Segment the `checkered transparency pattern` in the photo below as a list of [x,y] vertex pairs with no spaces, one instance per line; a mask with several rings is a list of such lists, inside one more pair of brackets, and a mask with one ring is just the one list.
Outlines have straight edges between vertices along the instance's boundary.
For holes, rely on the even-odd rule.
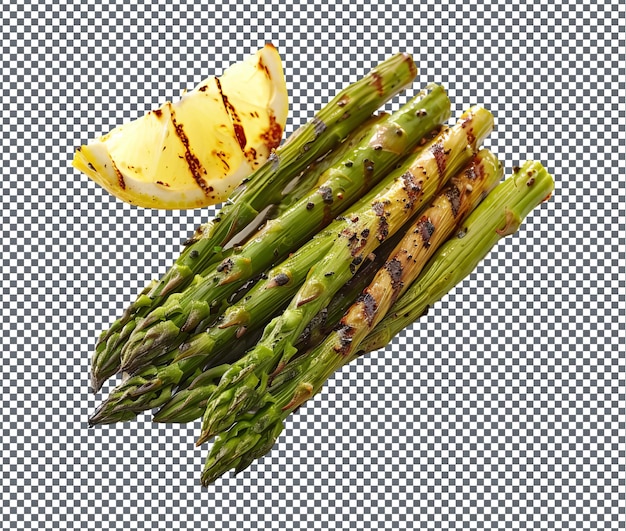
[[[185,3],[61,2],[48,0],[20,5],[2,0],[2,342],[2,442],[1,529],[358,529],[624,529],[626,525],[626,210],[626,13],[621,2],[454,2],[449,7],[430,0],[406,7],[390,0],[364,6],[356,2]],[[235,478],[229,475],[204,491],[198,481],[206,449],[192,446],[199,426],[151,425],[148,415],[125,425],[88,429],[87,418],[101,398],[88,391],[88,365],[96,335],[119,315],[147,280],[163,274],[192,230],[216,211],[164,212],[137,209],[117,201],[69,166],[74,147],[140,114],[258,48],[271,40],[283,56],[291,100],[290,131],[310,117],[334,92],[395,51],[410,51],[420,66],[420,83],[443,82],[452,97],[455,116],[472,103],[482,102],[496,114],[497,128],[488,142],[508,168],[530,157],[542,160],[558,179],[555,197],[532,214],[518,234],[501,242],[474,274],[385,349],[344,368],[318,396],[293,416],[272,453]]]

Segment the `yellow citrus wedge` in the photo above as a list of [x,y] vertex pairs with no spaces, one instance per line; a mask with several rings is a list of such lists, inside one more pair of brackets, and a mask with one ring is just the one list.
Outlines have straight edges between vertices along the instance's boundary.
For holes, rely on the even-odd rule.
[[221,202],[251,173],[268,158],[272,150],[280,144],[288,113],[288,96],[280,57],[274,46],[268,44],[255,54],[231,66],[219,77],[209,77],[174,103],[169,102],[139,118],[116,128],[104,136],[78,148],[74,156],[73,165],[119,199],[141,207],[167,209],[197,208]]

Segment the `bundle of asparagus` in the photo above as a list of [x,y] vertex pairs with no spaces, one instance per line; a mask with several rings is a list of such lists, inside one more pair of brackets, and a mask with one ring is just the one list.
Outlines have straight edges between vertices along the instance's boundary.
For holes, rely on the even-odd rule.
[[[92,363],[92,383],[97,391],[105,380],[120,370],[128,374],[90,418],[91,425],[130,420],[142,411],[159,408],[153,419],[158,422],[189,422],[203,417],[198,445],[215,437],[201,480],[205,486],[230,469],[242,470],[271,449],[288,415],[319,391],[337,369],[361,355],[384,347],[394,335],[406,327],[470,273],[501,237],[514,233],[526,215],[553,192],[553,179],[540,163],[529,161],[498,186],[504,170],[494,154],[480,146],[493,127],[493,116],[481,106],[471,107],[450,128],[444,125],[450,115],[450,102],[442,86],[429,85],[391,116],[371,114],[415,77],[417,71],[410,57],[401,53],[378,66],[364,78],[341,92],[243,184],[213,221],[197,230],[180,257],[163,278],[150,284],[117,322],[100,337]],[[270,215],[257,226],[252,223],[266,208]]]

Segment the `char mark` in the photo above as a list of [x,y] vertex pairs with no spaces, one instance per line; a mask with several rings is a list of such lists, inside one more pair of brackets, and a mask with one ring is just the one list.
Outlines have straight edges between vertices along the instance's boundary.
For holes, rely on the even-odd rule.
[[383,81],[381,75],[377,72],[372,70],[371,75],[372,79],[372,83],[380,96],[384,95],[384,90]]
[[397,291],[402,288],[402,280],[403,267],[401,262],[396,258],[394,258],[385,264],[385,269],[388,273],[391,280],[393,290]]
[[381,201],[372,204],[372,208],[377,216],[382,217],[384,216],[384,205]]
[[427,249],[430,245],[430,239],[435,230],[435,226],[430,220],[430,219],[424,216],[420,220],[417,225],[415,232],[420,234],[424,245]]
[[415,179],[415,177],[412,172],[408,171],[401,176],[404,182],[404,190],[407,196],[408,201],[405,206],[405,210],[410,210],[414,207],[415,203],[420,196],[422,191],[421,182],[419,184]]
[[376,299],[369,293],[367,292],[358,297],[357,301],[361,306],[365,317],[369,326],[371,326],[375,317],[378,306]]
[[231,119],[236,138],[243,152],[245,148],[247,141],[241,119],[233,104],[229,100],[227,96],[223,93],[220,81],[216,76],[215,81],[222,99],[225,108]]
[[326,123],[325,125],[324,121],[317,117],[314,117],[312,121],[313,126],[314,128],[315,136],[317,137],[323,133],[327,128]]
[[447,157],[442,143],[438,142],[430,148],[431,153],[434,155],[438,170],[440,180],[443,176],[446,168]]
[[456,184],[453,184],[446,188],[445,194],[450,204],[451,210],[455,219],[459,212],[461,201],[461,196],[458,188]]
[[[124,178],[122,174],[113,160],[112,158],[111,160],[113,167],[113,169],[116,175],[120,188],[123,190],[127,187],[126,186]],[[89,165],[93,168],[93,166]]]
[[348,354],[356,329],[353,327],[344,323],[340,323],[337,332],[339,337],[340,345],[335,347],[335,351],[345,356]]
[[389,232],[389,225],[386,218],[387,217],[381,216],[379,222],[379,224],[377,232],[377,237],[380,242],[384,241],[388,236]]
[[213,192],[213,188],[208,185],[202,176],[203,172],[206,175],[206,171],[195,154],[191,150],[189,140],[182,125],[176,122],[173,109],[170,114],[171,120],[176,134],[185,149],[185,159],[194,180],[206,196],[208,196]]

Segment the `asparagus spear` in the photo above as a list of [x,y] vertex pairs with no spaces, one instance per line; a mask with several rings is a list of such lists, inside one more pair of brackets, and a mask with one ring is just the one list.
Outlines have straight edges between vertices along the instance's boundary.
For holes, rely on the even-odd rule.
[[431,86],[429,92],[421,92],[390,117],[374,125],[371,133],[367,135],[347,154],[346,158],[327,169],[320,178],[323,184],[298,201],[278,218],[269,221],[249,241],[197,282],[193,283],[185,292],[172,295],[164,305],[152,311],[133,331],[122,351],[122,366],[125,371],[133,373],[150,364],[154,359],[176,348],[206,318],[211,315],[213,306],[218,314],[222,302],[244,282],[262,272],[271,264],[303,244],[366,191],[372,187],[431,131],[449,117],[450,102],[443,87]]
[[[422,315],[426,309],[437,301],[468,275],[502,237],[516,232],[522,221],[533,209],[550,196],[554,186],[553,179],[540,163],[529,161],[495,189],[469,216],[457,236],[450,239],[435,253],[417,280],[393,306],[391,310],[358,347],[353,339],[349,355],[345,356],[335,351],[337,346],[341,352],[344,347],[341,331],[321,345],[312,357],[307,356],[291,362],[299,365],[296,378],[279,383],[277,378],[272,389],[274,402],[269,402],[260,410],[247,414],[228,431],[218,435],[206,462],[201,481],[205,486],[233,467],[238,472],[269,451],[283,428],[286,417],[320,389],[335,369],[359,355],[385,346],[393,336]],[[331,362],[326,364],[321,352],[327,353]],[[307,367],[306,360],[316,361]]]
[[[367,120],[351,133],[345,141],[336,149],[319,160],[314,161],[299,177],[294,187],[285,193],[283,199],[276,209],[276,217],[284,212],[318,184],[320,177],[328,169],[341,163],[347,154],[370,134],[374,125],[381,122],[389,116],[384,113],[380,113]],[[134,305],[127,309],[127,313],[134,311],[134,316],[128,315],[122,319],[128,321],[121,331],[113,333],[109,338],[106,345],[98,345],[100,356],[97,363],[99,368],[96,372],[92,366],[92,384],[96,391],[104,380],[119,370],[121,363],[121,351],[129,337],[137,325],[138,320],[144,317],[151,309],[154,301],[149,295],[154,287],[158,285],[159,281],[153,280],[151,284],[144,290]],[[212,259],[205,270],[200,273],[200,277],[204,278],[215,269],[217,265],[230,257],[236,249],[232,248],[226,250],[220,249],[215,251]],[[208,326],[211,320],[200,325]],[[159,365],[156,359],[153,364]],[[246,242],[239,242],[239,246]]]
[[235,235],[248,225],[267,206],[280,203],[285,186],[309,164],[329,151],[383,104],[409,85],[417,74],[416,66],[409,54],[398,54],[380,64],[362,79],[343,90],[317,114],[314,119],[297,130],[284,145],[275,151],[267,162],[252,174],[233,194],[214,219],[197,231],[173,266],[158,283],[141,293],[139,297],[112,326],[101,334],[92,361],[91,379],[94,392],[99,389],[104,381],[120,369],[119,347],[134,329],[136,316],[143,316],[161,304],[170,294],[181,291],[188,286],[195,276],[217,260],[216,253]]
[[296,292],[309,270],[322,254],[326,253],[333,243],[328,228],[315,237],[296,253],[268,272],[267,278],[258,282],[243,299],[228,308],[215,325],[205,331],[197,333],[171,353],[172,363],[164,366],[149,366],[116,387],[99,407],[89,420],[90,424],[104,424],[132,420],[138,412],[162,406],[170,399],[175,388],[197,370],[209,364],[218,365],[228,358],[234,342],[262,327],[277,313],[281,311]]
[[456,236],[446,243],[429,263],[418,279],[397,302],[389,313],[374,329],[363,342],[357,355],[368,353],[386,346],[394,336],[415,321],[435,302],[439,300],[473,271],[479,263],[500,239],[516,232],[527,215],[536,207],[550,197],[554,189],[554,179],[538,161],[527,161],[493,191],[466,220]]
[[[297,347],[299,352],[303,352],[319,344],[339,320],[343,314],[365,287],[369,284],[389,253],[399,241],[399,237],[388,239],[378,250],[374,260],[368,259],[366,264],[360,269],[358,274],[337,293],[329,305],[312,321],[299,339]],[[203,416],[206,406],[207,400],[215,390],[224,371],[229,365],[225,364],[220,366],[220,370],[216,371],[212,366],[205,371],[199,368],[189,380],[187,385],[183,382],[172,396],[153,417],[154,422],[184,423],[192,421]],[[261,338],[259,333],[247,333],[234,344],[230,353],[232,362],[240,358],[246,350],[254,345]]]
[[[304,283],[285,311],[270,323],[260,342],[247,354],[226,372],[213,396],[208,401],[198,444],[227,429],[244,413],[259,406],[258,401],[263,397],[272,374],[278,373],[297,351],[295,343],[309,322],[322,308],[326,307],[334,295],[355,273],[366,256],[377,248],[389,235],[393,235],[434,193],[472,157],[477,148],[493,128],[493,115],[483,107],[474,107],[465,113],[454,127],[438,136],[430,147],[407,161],[390,176],[394,181],[370,203],[346,215],[332,248],[312,269]],[[427,223],[423,229],[427,233],[431,225]]]
[[373,127],[389,118],[389,114],[384,111],[373,115],[356,129],[339,145],[333,150],[324,156],[310,164],[294,182],[289,184],[284,191],[280,203],[273,208],[267,219],[273,219],[278,217],[314,189],[318,189],[324,183],[319,180],[326,171],[344,161],[354,149],[358,145],[362,142],[367,135],[371,134]]
[[[163,367],[150,365],[117,387],[89,419],[91,424],[108,423],[131,420],[138,412],[161,406],[171,398],[173,391],[180,382],[188,378],[200,367],[210,363],[215,365],[221,349],[226,349],[237,336],[232,326],[224,326],[224,322],[242,325],[236,329],[245,331],[249,328],[261,327],[293,297],[309,269],[323,257],[332,246],[337,233],[345,220],[341,219],[316,236],[281,264],[273,268],[267,281],[259,282],[243,300],[228,309],[217,326],[211,326],[206,333],[199,333],[168,354],[175,362]],[[372,200],[390,182],[390,176],[356,204],[363,208],[369,207]],[[467,120],[464,134],[474,137],[472,123]],[[424,110],[417,110],[415,116],[424,119]],[[436,88],[424,100],[437,93],[440,89]],[[268,289],[279,285],[281,290]],[[437,147],[436,154],[442,151]],[[467,139],[462,144],[466,145]]]

